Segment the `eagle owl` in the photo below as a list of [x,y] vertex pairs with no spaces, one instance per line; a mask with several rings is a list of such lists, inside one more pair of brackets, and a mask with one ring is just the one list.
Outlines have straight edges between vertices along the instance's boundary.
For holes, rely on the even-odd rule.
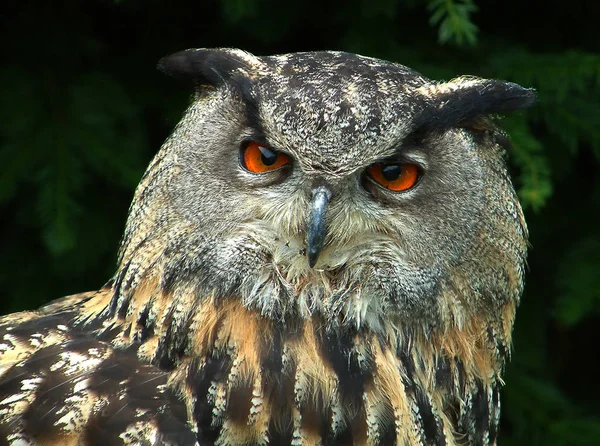
[[463,76],[447,82],[435,82],[404,66],[344,52],[311,52],[263,57],[232,49],[193,49],[164,58],[158,66],[167,73],[193,80],[196,88],[192,103],[141,179],[131,206],[114,277],[100,290],[62,298],[39,309],[0,318],[0,445],[494,445],[497,439],[503,366],[509,355],[513,320],[522,290],[527,242],[526,224],[504,162],[505,138],[489,116],[526,107],[536,101],[533,91],[508,82]]

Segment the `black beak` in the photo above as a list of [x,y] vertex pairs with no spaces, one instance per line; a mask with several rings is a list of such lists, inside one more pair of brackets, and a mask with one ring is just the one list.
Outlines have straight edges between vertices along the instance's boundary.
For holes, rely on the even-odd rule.
[[325,216],[328,203],[331,197],[331,192],[326,188],[321,186],[314,189],[312,198],[309,219],[307,227],[307,255],[310,268],[315,266],[323,246],[324,241],[327,234],[327,230],[325,224]]

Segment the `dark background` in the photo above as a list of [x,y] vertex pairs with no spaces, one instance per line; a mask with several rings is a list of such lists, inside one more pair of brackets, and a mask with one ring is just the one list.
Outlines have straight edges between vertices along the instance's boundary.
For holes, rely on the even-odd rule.
[[513,359],[505,375],[501,445],[588,445],[600,443],[599,329],[600,286],[600,2],[567,1],[373,0],[287,2],[280,0],[165,1],[155,0],[71,0],[56,2],[3,0],[0,10],[0,294],[2,313],[36,307],[56,297],[100,287],[114,272],[118,244],[132,193],[146,166],[187,105],[190,88],[159,75],[154,68],[160,56],[191,47],[239,47],[258,54],[324,49],[339,49],[397,61],[441,81],[463,73],[506,79],[539,90],[539,106],[500,120],[512,137],[510,167],[525,210],[531,234],[528,280],[515,327]]

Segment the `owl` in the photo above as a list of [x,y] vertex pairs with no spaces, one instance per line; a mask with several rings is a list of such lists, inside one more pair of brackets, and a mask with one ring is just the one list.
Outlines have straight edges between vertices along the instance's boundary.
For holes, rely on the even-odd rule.
[[158,65],[164,72],[193,81],[196,93],[182,119],[149,166],[136,191],[126,224],[116,274],[99,290],[62,298],[37,310],[11,314],[0,319],[0,444],[21,445],[495,445],[497,440],[503,367],[509,356],[515,311],[522,293],[527,242],[527,227],[504,162],[506,139],[491,117],[533,105],[535,91],[507,82],[463,76],[447,82],[435,82],[402,65],[343,52],[310,52],[260,57],[235,49],[192,49],[166,57]]

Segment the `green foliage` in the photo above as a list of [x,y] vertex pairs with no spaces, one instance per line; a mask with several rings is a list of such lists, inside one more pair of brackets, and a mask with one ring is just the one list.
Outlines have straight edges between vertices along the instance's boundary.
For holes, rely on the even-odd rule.
[[503,404],[515,409],[508,412],[508,421],[518,428],[512,437],[507,438],[503,444],[511,445],[540,444],[548,444],[566,446],[587,446],[595,444],[596,439],[600,438],[600,424],[598,420],[584,415],[554,386],[537,378],[522,373],[515,376],[506,376],[510,384],[505,392]]
[[600,117],[600,55],[571,50],[558,53],[534,54],[521,48],[514,48],[513,51],[498,53],[490,59],[490,66],[499,76],[526,85],[534,86],[538,91],[540,104],[539,114],[533,115],[534,122],[542,121],[549,133],[563,147],[575,155],[583,143],[588,143],[592,148],[596,156],[600,158],[600,128],[598,124]]
[[461,45],[465,44],[474,45],[477,40],[477,34],[478,28],[471,19],[471,14],[477,11],[477,7],[472,0],[429,0],[428,4],[428,8],[431,12],[429,23],[434,26],[438,26],[438,38],[441,44],[451,42]]
[[592,18],[600,16],[600,3],[569,2],[476,2],[472,0],[372,0],[284,2],[273,0],[226,0],[205,2],[117,0],[83,3],[73,0],[34,8],[16,0],[9,0],[2,18],[3,64],[0,74],[0,278],[5,312],[31,308],[58,296],[100,287],[113,273],[119,238],[132,192],[145,167],[185,106],[186,88],[153,74],[154,62],[167,53],[194,46],[236,46],[261,54],[317,49],[340,49],[398,61],[440,81],[466,73],[512,81],[537,89],[540,103],[530,110],[501,118],[498,122],[512,138],[508,160],[531,232],[530,270],[514,333],[515,356],[506,370],[501,445],[590,445],[600,439],[600,391],[595,384],[595,360],[600,354],[597,330],[600,316],[600,33]]
[[74,249],[78,240],[78,229],[86,204],[81,198],[86,182],[85,170],[90,170],[103,177],[110,183],[132,189],[139,180],[143,168],[139,155],[144,143],[144,133],[136,117],[137,108],[120,85],[109,76],[99,73],[87,73],[69,85],[62,85],[55,78],[44,79],[15,67],[8,66],[0,81],[7,92],[0,97],[0,131],[3,137],[0,149],[0,162],[3,166],[3,174],[0,183],[0,204],[14,197],[18,187],[32,186],[35,190],[35,201],[31,204],[33,217],[38,222],[44,244],[53,256],[60,256]]
[[562,323],[568,326],[576,325],[589,315],[600,312],[600,238],[596,235],[591,235],[578,241],[569,249],[559,263],[557,284],[560,292],[557,303],[556,316]]
[[512,115],[503,119],[503,127],[512,138],[513,144],[511,155],[511,162],[520,169],[518,194],[525,209],[530,207],[537,211],[541,209],[552,193],[552,185],[549,165],[544,153],[543,145],[532,133],[526,120],[519,116]]

